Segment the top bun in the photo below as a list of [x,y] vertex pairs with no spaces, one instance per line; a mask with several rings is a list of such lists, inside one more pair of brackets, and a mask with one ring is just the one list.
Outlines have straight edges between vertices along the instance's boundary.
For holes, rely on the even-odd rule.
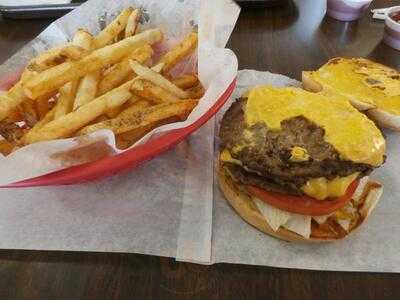
[[332,95],[338,95],[346,97],[354,107],[364,112],[381,126],[400,131],[400,73],[397,71],[388,67],[363,58],[335,58],[330,60],[317,71],[306,71],[302,73],[302,80],[304,89],[314,92],[321,92]]

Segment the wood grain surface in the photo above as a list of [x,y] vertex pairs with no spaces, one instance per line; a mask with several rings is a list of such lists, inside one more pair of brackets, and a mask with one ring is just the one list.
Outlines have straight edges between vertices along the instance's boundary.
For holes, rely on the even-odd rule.
[[[0,299],[222,299],[226,298],[249,299],[400,299],[400,274],[387,274],[306,271],[281,269],[265,267],[220,264],[205,266],[174,262],[173,259],[131,254],[86,253],[2,250],[0,254]],[[381,43],[383,28],[383,21],[373,21],[370,14],[366,14],[360,21],[347,23],[324,17],[324,0],[296,0],[282,7],[268,8],[243,9],[236,28],[228,45],[239,57],[240,68],[247,68],[272,71],[300,79],[301,71],[316,68],[333,56],[364,56],[397,68],[400,66],[400,53]],[[44,29],[52,20],[5,20],[0,18],[0,63]],[[375,0],[372,6],[400,5],[400,1]]]

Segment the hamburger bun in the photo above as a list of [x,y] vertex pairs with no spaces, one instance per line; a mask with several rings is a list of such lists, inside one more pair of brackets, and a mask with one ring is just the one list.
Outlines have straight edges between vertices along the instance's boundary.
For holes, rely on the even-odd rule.
[[[303,70],[302,75],[302,80],[303,88],[308,91],[317,93],[320,92],[325,92],[324,88],[320,83],[316,81],[311,77],[309,72]],[[369,103],[366,103],[353,98],[349,99],[350,103],[357,109],[361,111],[365,111],[370,110],[375,108],[375,106]]]
[[[359,110],[364,112],[381,127],[389,128],[396,131],[400,131],[400,115],[391,113],[371,103],[365,102],[360,95],[352,95],[349,91],[346,96],[352,105]],[[330,60],[327,64],[321,67],[322,68],[332,63],[339,65],[350,61],[350,64],[357,66],[357,64],[363,65],[365,70],[367,70],[368,76],[382,76],[382,81],[378,87],[387,89],[389,84],[386,80],[393,80],[390,78],[397,78],[395,80],[400,80],[400,76],[399,72],[393,69],[378,63],[362,58],[344,59],[346,58],[335,58]],[[340,92],[333,90],[322,83],[314,79],[312,74],[315,72],[306,71],[302,71],[302,81],[304,89],[313,92],[323,92],[328,95],[340,94]],[[367,86],[362,86],[366,89],[371,88]],[[357,86],[358,86],[363,83],[358,83]],[[315,73],[319,73],[318,69]],[[396,95],[396,97],[400,97],[400,95]]]
[[347,233],[343,236],[339,236],[332,234],[326,234],[322,237],[315,237],[318,235],[315,228],[312,227],[310,238],[306,238],[285,228],[281,227],[276,231],[272,229],[252,199],[250,195],[243,191],[220,166],[218,169],[218,179],[220,188],[228,202],[234,209],[245,221],[259,230],[267,234],[276,238],[291,242],[314,243],[329,242],[341,239],[352,233],[365,222],[375,207],[382,193],[382,186],[376,182],[368,182],[363,188],[361,193],[360,204],[358,210],[360,217],[356,225]]
[[382,127],[391,129],[396,131],[400,131],[400,117],[399,115],[395,115],[380,109],[376,108],[374,109],[370,109],[365,112],[368,117],[375,121],[378,125]]

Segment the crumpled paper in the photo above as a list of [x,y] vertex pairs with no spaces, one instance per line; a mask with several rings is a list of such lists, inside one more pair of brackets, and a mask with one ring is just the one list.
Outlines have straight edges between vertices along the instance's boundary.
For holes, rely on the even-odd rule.
[[[115,252],[130,252],[166,256],[208,264],[211,258],[211,243],[212,217],[214,117],[210,121],[174,148],[137,168],[103,180],[69,186],[60,186],[14,189],[0,189],[0,249],[16,249]],[[182,36],[193,29],[197,22],[200,41],[198,54],[200,79],[208,89],[205,96],[188,121],[178,126],[184,126],[196,119],[212,104],[237,75],[237,59],[231,51],[224,48],[238,16],[240,9],[230,0],[182,0],[160,1],[156,0],[116,1],[92,0],[53,24],[37,38],[0,67],[0,76],[14,72],[37,52],[68,39],[78,27],[86,27],[92,32],[97,32],[100,28],[98,16],[107,11],[106,19],[110,21],[118,11],[129,5],[145,9],[145,19],[169,32],[170,39]],[[1,160],[0,183],[40,174],[37,169],[51,171],[55,163],[44,159],[52,152],[41,152],[46,145],[37,144],[30,147],[19,159],[11,156],[9,164]],[[107,145],[113,146],[114,137],[108,131],[99,131],[90,137],[97,142],[105,140]],[[49,149],[57,147],[63,149],[73,145],[73,139],[53,142]]]
[[[400,244],[400,219],[398,215],[400,208],[400,185],[398,184],[400,171],[399,160],[400,134],[389,131],[385,131],[387,142],[387,159],[384,165],[372,173],[371,179],[381,182],[384,186],[383,193],[380,201],[368,220],[356,231],[344,240],[325,244],[297,244],[281,241],[268,236],[254,228],[239,217],[229,205],[220,191],[216,180],[214,184],[214,191],[212,263],[222,262],[261,265],[286,268],[344,271],[386,272],[400,272],[400,258],[399,254]],[[245,70],[239,71],[237,83],[238,87],[230,101],[241,95],[249,88],[255,85],[266,84],[277,86],[299,86],[300,83],[285,76],[264,72]],[[215,162],[217,159],[218,147],[218,137],[216,137],[215,156]],[[221,111],[216,118],[221,119],[224,111]],[[225,111],[231,104],[227,103],[224,108]]]
[[59,186],[15,189],[0,189],[0,249],[52,250],[137,253],[193,259],[198,262],[208,263],[211,257],[212,167],[213,135],[214,120],[212,120],[189,138],[172,149],[149,162],[131,171],[98,181],[68,186]]
[[[146,0],[124,0],[116,1],[92,0],[87,2],[67,15],[54,22],[37,37],[0,67],[0,77],[16,72],[27,63],[29,59],[48,48],[67,42],[79,28],[85,28],[94,34],[100,31],[101,27],[113,20],[123,8],[130,6],[141,8],[143,13],[142,18],[142,28],[147,29],[157,27],[161,28],[165,34],[164,49],[182,39],[189,32],[197,29],[199,34],[198,61],[199,78],[207,90],[204,96],[185,122],[170,124],[157,128],[141,139],[137,144],[147,142],[155,133],[160,133],[173,129],[185,127],[195,122],[213,105],[233,81],[237,73],[237,59],[234,53],[225,47],[239,14],[240,9],[232,0],[205,1],[195,0],[174,0],[168,1]],[[0,157],[0,164],[3,171],[0,175],[0,186],[46,174],[68,167],[92,161],[107,155],[113,155],[122,152],[116,148],[113,133],[107,129],[92,134],[85,136],[83,144],[81,138],[73,138],[39,143],[27,146],[6,157]],[[178,67],[181,72],[193,71],[193,59],[188,59],[183,66]],[[88,155],[91,149],[100,147],[104,150],[97,156]],[[73,155],[68,154],[72,151]]]

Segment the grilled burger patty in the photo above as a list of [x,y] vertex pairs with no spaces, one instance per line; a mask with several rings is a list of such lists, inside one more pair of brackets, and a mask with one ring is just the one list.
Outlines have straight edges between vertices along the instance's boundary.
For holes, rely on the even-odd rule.
[[[254,185],[269,190],[284,191],[291,194],[303,194],[300,188],[311,178],[324,177],[328,179],[332,179],[338,176],[343,177],[358,172],[363,176],[369,174],[373,168],[369,165],[340,160],[338,153],[333,146],[324,141],[325,130],[301,116],[288,119],[282,122],[280,131],[269,130],[264,123],[258,123],[250,127],[245,124],[244,115],[245,97],[236,101],[225,114],[222,120],[220,130],[221,150],[225,149],[229,150],[233,158],[241,161],[243,167],[231,163],[223,162],[226,171],[236,180],[244,184]],[[309,156],[308,161],[296,162],[290,160],[292,148],[296,146],[306,149]]]

